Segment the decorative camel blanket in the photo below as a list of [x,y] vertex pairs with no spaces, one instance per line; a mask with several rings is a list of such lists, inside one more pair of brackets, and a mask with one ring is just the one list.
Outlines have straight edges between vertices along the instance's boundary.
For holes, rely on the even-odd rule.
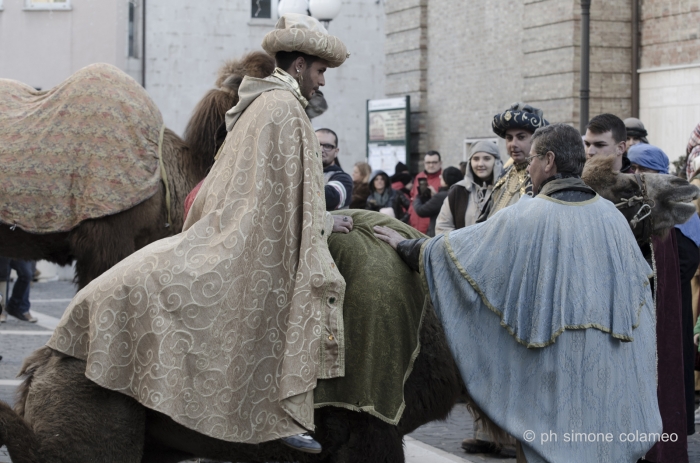
[[130,208],[154,195],[158,191],[160,178],[159,161],[159,142],[163,125],[161,113],[142,87],[124,72],[109,64],[94,64],[81,69],[61,84],[48,91],[38,91],[18,81],[0,79],[0,222],[34,233],[50,233],[70,230],[84,220],[111,215]]
[[393,228],[409,239],[422,238],[422,234],[406,224],[382,214],[369,211],[352,210],[341,213],[353,217],[354,227],[350,234],[332,234],[329,240],[330,251],[347,284],[344,308],[345,336],[345,377],[319,381],[314,393],[315,407],[336,406],[369,413],[393,425],[397,425],[405,408],[403,387],[412,370],[414,361],[420,350],[419,335],[427,300],[419,274],[411,270],[391,247],[374,237],[373,226],[384,226]]

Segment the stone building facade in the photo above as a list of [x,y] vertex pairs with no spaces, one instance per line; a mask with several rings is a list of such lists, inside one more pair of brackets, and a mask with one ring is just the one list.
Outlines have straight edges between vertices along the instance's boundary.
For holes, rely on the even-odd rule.
[[[580,126],[581,9],[579,0],[484,0],[464,2],[445,0],[385,0],[386,18],[386,92],[388,96],[411,94],[414,169],[419,170],[418,158],[429,148],[442,152],[446,164],[455,165],[465,157],[465,140],[492,138],[491,124],[492,116],[518,101],[529,103],[544,110],[546,120]],[[623,118],[632,116],[633,98],[639,98],[640,116],[649,129],[651,142],[660,145],[673,160],[681,154],[691,130],[700,120],[700,49],[699,36],[700,0],[593,0],[591,7],[590,36],[590,116],[609,111]],[[632,69],[632,1],[638,1],[640,10],[640,69]],[[632,95],[633,77],[639,71],[640,95]]]
[[140,82],[142,77],[140,24],[141,20],[141,0],[0,0],[0,77],[18,80],[34,87],[46,90],[60,83],[82,67],[98,62],[113,64],[126,72]]
[[[97,62],[110,63],[127,72],[145,87],[160,109],[168,127],[181,135],[195,105],[215,83],[218,70],[224,62],[260,48],[263,36],[275,27],[278,0],[211,0],[194,2],[186,0],[0,0],[0,78],[16,79],[38,88],[47,89],[56,85],[84,66]],[[342,166],[350,168],[354,162],[365,160],[366,153],[366,100],[384,97],[384,4],[375,0],[344,0],[338,17],[330,23],[329,30],[345,42],[351,55],[345,66],[327,71],[327,84],[323,91],[329,104],[327,113],[313,120],[315,127],[330,127],[338,133]],[[255,17],[257,5],[263,6],[263,17]],[[145,73],[143,41],[145,35]]]
[[[272,0],[272,18],[253,18],[254,0],[209,0],[205,2],[194,2],[187,0],[147,0],[146,88],[163,113],[166,124],[177,132],[182,133],[197,102],[214,85],[218,69],[227,60],[241,57],[248,52],[261,50],[260,45],[265,34],[274,28],[277,18],[275,13],[277,2]],[[384,16],[383,5],[375,0],[344,0],[338,17],[329,24],[329,32],[342,38],[351,55],[344,65],[336,69],[329,69],[326,74],[326,85],[322,90],[329,104],[328,112],[312,121],[315,128],[329,127],[338,133],[341,165],[351,171],[354,162],[363,161],[366,156],[366,99],[383,98],[385,80],[382,47],[384,40]]]

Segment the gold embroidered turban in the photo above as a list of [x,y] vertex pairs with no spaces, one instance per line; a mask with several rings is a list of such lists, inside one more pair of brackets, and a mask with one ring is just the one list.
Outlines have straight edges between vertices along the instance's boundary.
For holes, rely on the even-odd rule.
[[538,128],[549,125],[548,121],[544,119],[542,110],[523,103],[514,103],[511,107],[501,114],[495,115],[492,124],[492,128],[495,134],[502,138],[506,138],[506,130],[513,128],[521,128],[534,133]]
[[334,68],[340,66],[349,56],[347,49],[340,39],[329,34],[319,21],[309,16],[298,14],[288,13],[281,17],[277,23],[275,29],[265,36],[262,43],[262,48],[269,54],[273,56],[280,51],[292,52],[296,51],[318,57],[328,62],[329,67]]

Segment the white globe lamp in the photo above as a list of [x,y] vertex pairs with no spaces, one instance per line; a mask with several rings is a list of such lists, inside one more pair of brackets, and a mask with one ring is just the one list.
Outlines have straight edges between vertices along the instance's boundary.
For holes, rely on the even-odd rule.
[[309,6],[308,0],[280,0],[278,6],[278,14],[280,18],[285,14],[290,13],[295,13],[300,14],[307,15]]
[[330,21],[336,18],[340,11],[342,4],[342,0],[309,0],[309,9],[312,16],[322,22],[328,27]]

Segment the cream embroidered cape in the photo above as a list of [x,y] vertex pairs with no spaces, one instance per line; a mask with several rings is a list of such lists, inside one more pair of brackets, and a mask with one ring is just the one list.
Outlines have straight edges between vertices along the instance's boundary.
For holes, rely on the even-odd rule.
[[48,345],[56,350],[87,361],[86,376],[102,386],[125,394],[202,434],[227,441],[253,443],[267,441],[313,429],[313,392],[317,379],[344,375],[344,354],[342,308],[345,284],[330,255],[326,241],[332,230],[332,220],[326,215],[320,149],[312,125],[288,83],[271,75],[262,87],[259,79],[245,79],[240,90],[243,95],[258,94],[237,119],[214,166],[197,195],[181,234],[155,242],[130,256],[89,284],[72,301]]

